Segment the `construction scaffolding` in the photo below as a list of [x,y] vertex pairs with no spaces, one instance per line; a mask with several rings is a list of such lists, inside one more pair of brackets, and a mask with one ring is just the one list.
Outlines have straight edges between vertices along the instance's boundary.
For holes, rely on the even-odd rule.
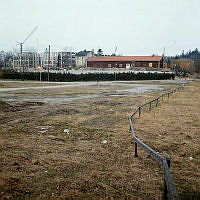
[[47,69],[49,66],[49,69],[53,70],[57,70],[66,69],[70,67],[75,65],[75,53],[73,52],[50,52],[50,58],[48,58],[48,51],[47,49],[44,53],[30,52],[23,52],[22,54],[20,53],[13,55],[12,66],[13,64],[13,69],[22,69],[24,68],[26,70],[36,68],[40,68]]

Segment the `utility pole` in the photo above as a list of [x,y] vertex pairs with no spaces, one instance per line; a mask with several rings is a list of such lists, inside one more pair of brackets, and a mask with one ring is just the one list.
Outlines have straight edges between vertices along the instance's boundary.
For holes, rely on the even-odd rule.
[[63,66],[62,65],[63,60],[62,59],[63,55],[61,50],[61,70]]
[[15,64],[14,57],[14,53],[13,55],[13,69],[15,69]]
[[163,68],[166,68],[167,66],[165,56],[165,46],[163,49]]
[[[23,43],[20,43],[20,68],[22,65],[22,47]],[[24,64],[23,66],[23,75],[24,73]],[[20,71],[21,71],[21,70],[20,69]]]
[[[22,45],[23,45],[23,43],[20,43],[20,69],[21,69],[21,65],[23,67],[22,69],[23,69],[22,71],[23,71],[23,73],[22,73],[22,81],[24,81],[24,66],[22,60],[23,60],[22,57],[23,56],[23,52],[22,52]],[[21,71],[21,70],[20,71]]]
[[165,47],[163,47],[163,55],[162,55],[164,59],[165,57]]
[[49,81],[49,71],[50,59],[50,46],[49,44],[48,57],[48,83]]

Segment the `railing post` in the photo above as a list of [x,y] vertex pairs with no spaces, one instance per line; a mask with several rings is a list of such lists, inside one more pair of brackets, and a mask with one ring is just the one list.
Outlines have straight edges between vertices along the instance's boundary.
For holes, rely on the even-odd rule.
[[137,143],[135,141],[135,157],[138,157],[137,148]]
[[139,107],[139,118],[141,115],[141,107]]
[[151,111],[151,101],[150,104],[149,110]]
[[[166,183],[164,178],[164,185],[163,196],[163,200],[168,200],[168,193]],[[167,163],[169,168],[170,168],[170,159],[168,158],[166,158]]]
[[168,94],[168,100],[169,98],[169,92]]
[[156,108],[158,105],[158,98],[156,101]]

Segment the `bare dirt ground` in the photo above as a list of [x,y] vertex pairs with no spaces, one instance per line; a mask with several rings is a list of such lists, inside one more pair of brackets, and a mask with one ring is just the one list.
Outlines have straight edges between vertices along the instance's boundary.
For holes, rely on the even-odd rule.
[[[47,85],[40,85],[40,83],[27,83],[5,82],[0,82],[0,137],[0,193],[1,199],[103,199],[108,198],[127,199],[160,199],[162,192],[162,183],[163,179],[161,169],[143,151],[139,151],[139,158],[134,158],[133,150],[127,119],[130,113],[139,105],[160,94],[163,88],[168,90],[177,86],[180,82],[164,82],[147,82],[139,84],[134,82],[107,82],[97,84],[92,82],[86,84],[66,83],[57,88],[58,83]],[[136,130],[139,137],[162,154],[166,154],[172,158],[172,170],[179,193],[185,195],[183,191],[196,192],[200,189],[198,184],[200,163],[199,162],[199,147],[200,137],[198,132],[199,128],[199,82],[192,82],[184,90],[173,95],[169,101],[165,100],[159,107],[150,112],[145,111],[140,119],[136,119]],[[22,89],[11,91],[1,89],[12,88],[40,87],[42,86],[57,86],[49,88]],[[149,90],[139,89],[139,85],[145,85],[150,85]],[[72,97],[70,101],[61,101],[60,99]],[[152,91],[152,85],[156,87]],[[58,99],[53,102],[53,98]]]

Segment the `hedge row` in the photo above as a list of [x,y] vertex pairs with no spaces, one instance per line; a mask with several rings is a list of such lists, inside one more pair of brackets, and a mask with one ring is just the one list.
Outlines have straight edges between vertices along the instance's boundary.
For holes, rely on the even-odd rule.
[[[114,74],[102,73],[98,74],[98,73],[78,74],[73,74],[69,73],[65,74],[57,73],[50,73],[49,76],[49,80],[52,81],[64,82],[81,81],[104,81],[125,80],[159,80],[174,79],[175,74],[165,73],[138,73],[136,74],[132,72],[127,72],[129,73],[118,73]],[[36,72],[24,72],[26,73],[13,72],[3,71],[5,72],[1,73],[0,78],[5,79],[13,79],[32,80],[40,80],[40,73]],[[43,81],[47,81],[48,79],[48,73],[44,72],[45,73],[41,73],[41,80]]]

